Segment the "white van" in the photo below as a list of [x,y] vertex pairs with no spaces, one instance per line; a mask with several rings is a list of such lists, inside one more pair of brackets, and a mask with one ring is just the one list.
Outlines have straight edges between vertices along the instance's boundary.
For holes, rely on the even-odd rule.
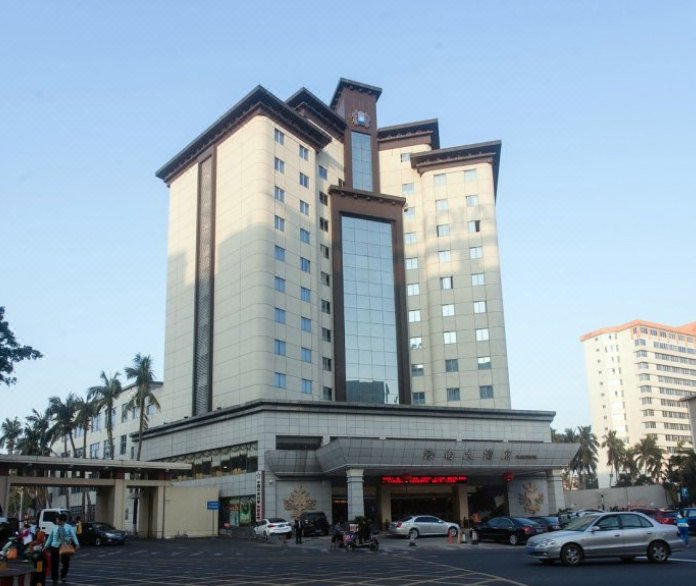
[[37,525],[39,529],[45,532],[47,536],[56,524],[57,515],[63,514],[67,516],[68,522],[72,522],[70,511],[66,509],[54,508],[56,509],[44,509],[40,511],[37,520]]

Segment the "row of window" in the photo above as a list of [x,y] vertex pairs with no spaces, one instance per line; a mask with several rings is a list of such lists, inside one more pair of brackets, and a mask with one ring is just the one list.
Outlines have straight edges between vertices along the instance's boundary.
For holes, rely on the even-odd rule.
[[[456,359],[445,359],[445,372],[459,372],[459,360],[455,358]],[[490,356],[477,357],[478,369],[481,370],[489,370],[491,367],[491,360]],[[424,376],[424,365],[420,363],[411,363],[411,373],[412,377],[420,377]]]
[[640,327],[640,329],[634,326],[633,330],[633,334],[637,334],[639,330],[641,334],[648,334],[652,336],[657,336],[665,338],[673,339],[677,339],[680,341],[686,341],[689,343],[694,343],[694,338],[690,336],[686,336],[681,334],[677,334],[673,332],[658,331],[657,329],[649,329],[646,327]]
[[[479,399],[490,399],[494,398],[493,385],[481,385],[479,388]],[[447,401],[458,401],[461,399],[459,387],[450,387],[446,389],[447,395]],[[425,396],[425,392],[412,392],[412,404],[417,405],[426,405]]]
[[[487,312],[487,301],[473,301],[473,314],[482,314]],[[441,315],[444,317],[455,316],[455,308],[454,304],[443,304],[441,307]],[[407,296],[416,296],[420,295],[420,284],[407,284]]]
[[[274,387],[282,389],[287,389],[287,375],[284,373],[276,371],[274,374]],[[313,380],[302,378],[300,385],[300,391],[304,394],[313,394]],[[331,387],[325,386],[322,389],[322,400],[332,400],[332,391]],[[331,358],[322,358],[324,370],[331,370]]]

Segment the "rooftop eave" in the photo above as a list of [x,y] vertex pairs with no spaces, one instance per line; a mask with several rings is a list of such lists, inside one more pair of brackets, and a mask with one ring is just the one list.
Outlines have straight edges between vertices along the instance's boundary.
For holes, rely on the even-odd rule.
[[390,195],[368,191],[348,188],[344,186],[330,186],[329,191],[328,189],[330,195],[340,197],[350,197],[358,199],[375,200],[403,207],[406,203],[406,198],[398,196]]
[[377,101],[382,93],[382,89],[378,87],[351,80],[342,77],[339,81],[331,101],[330,108],[335,109],[341,94],[345,89],[349,89],[374,96]]
[[286,104],[295,110],[300,110],[304,107],[309,111],[319,120],[320,124],[325,125],[328,131],[332,133],[336,138],[342,140],[345,132],[346,124],[345,120],[311,92],[303,87],[286,100]]
[[440,149],[439,128],[439,124],[437,119],[426,120],[385,127],[378,129],[378,141],[383,142],[421,136],[430,136],[430,144],[433,149]]

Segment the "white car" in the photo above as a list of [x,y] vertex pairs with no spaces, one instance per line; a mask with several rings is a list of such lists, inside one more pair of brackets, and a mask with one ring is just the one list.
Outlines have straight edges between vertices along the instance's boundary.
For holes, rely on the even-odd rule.
[[436,535],[456,537],[459,533],[459,525],[455,523],[445,521],[434,516],[422,515],[412,515],[390,523],[388,530],[391,535],[408,537],[414,539],[420,536],[431,536]]
[[276,535],[281,536],[290,537],[292,533],[292,528],[289,522],[282,518],[265,518],[256,524],[253,530],[256,537],[267,539],[272,536]]
[[526,546],[526,553],[548,565],[559,559],[565,566],[578,566],[585,558],[604,557],[617,557],[629,562],[638,556],[647,556],[650,562],[659,563],[666,562],[672,552],[684,549],[686,545],[679,539],[676,527],[659,523],[640,513],[634,512],[609,512],[598,514],[590,513],[574,519],[562,530],[530,537]]

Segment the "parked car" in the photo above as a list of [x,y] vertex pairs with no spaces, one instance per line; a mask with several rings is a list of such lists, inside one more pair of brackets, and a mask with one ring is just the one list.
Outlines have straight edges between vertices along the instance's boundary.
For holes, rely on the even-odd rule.
[[560,530],[561,526],[559,518],[556,516],[533,516],[531,517],[527,517],[531,520],[544,526],[547,532]]
[[545,526],[529,519],[521,517],[494,517],[485,522],[480,524],[475,527],[480,541],[487,540],[502,542],[506,542],[512,545],[516,545],[526,542],[529,537],[546,532]]
[[676,519],[678,511],[674,510],[647,508],[631,508],[630,512],[639,512],[657,521],[662,524],[667,524],[676,525]]
[[303,524],[303,535],[308,536],[320,534],[326,536],[329,532],[330,525],[326,516],[323,512],[316,511],[314,512],[306,512],[301,514],[299,518]]
[[282,518],[265,518],[258,522],[253,529],[255,537],[267,539],[272,536],[276,535],[290,538],[292,534],[292,528],[289,522]]
[[436,535],[445,536],[457,536],[460,530],[459,525],[455,523],[445,521],[437,517],[425,515],[411,515],[390,523],[388,530],[391,535],[407,537],[415,539],[421,536],[432,536]]
[[637,556],[647,556],[651,562],[661,563],[667,561],[672,552],[686,548],[672,525],[661,524],[643,514],[635,512],[609,512],[598,514],[590,514],[572,520],[563,530],[548,534],[531,537],[527,542],[526,551],[528,555],[548,565],[559,559],[565,566],[576,566],[586,558],[601,557],[619,557],[625,561],[631,561]]
[[689,526],[689,533],[696,533],[696,507],[688,507],[690,508],[685,508],[681,510],[682,516],[686,518],[688,522]]
[[98,546],[110,544],[124,545],[127,539],[127,532],[117,529],[108,523],[102,522],[81,522],[82,531],[78,538],[81,545],[94,545]]

